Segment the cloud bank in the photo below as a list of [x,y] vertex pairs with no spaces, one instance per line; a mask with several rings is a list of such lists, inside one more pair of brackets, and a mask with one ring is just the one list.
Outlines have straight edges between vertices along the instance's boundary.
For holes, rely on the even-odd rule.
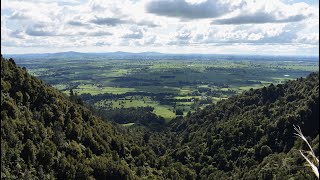
[[3,0],[1,4],[1,50],[8,53],[19,53],[57,51],[136,51],[155,51],[171,53],[195,53],[199,52],[208,53],[251,53],[258,54],[262,52],[260,47],[264,47],[263,53],[298,54],[319,54],[319,15],[318,4],[311,4],[307,1],[303,2],[295,2],[279,0],[258,1],[254,0],[117,0],[86,0],[74,1],[32,0],[28,1],[16,0]]

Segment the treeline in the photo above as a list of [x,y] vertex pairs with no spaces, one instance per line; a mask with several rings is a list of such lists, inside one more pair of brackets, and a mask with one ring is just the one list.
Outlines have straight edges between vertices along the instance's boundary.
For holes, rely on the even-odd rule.
[[171,93],[160,93],[142,92],[125,92],[127,93],[119,94],[106,93],[102,94],[92,95],[88,93],[81,94],[79,97],[83,100],[88,102],[91,104],[95,103],[99,101],[107,99],[111,100],[117,100],[125,98],[129,96],[146,96],[156,100],[159,100],[164,99],[168,96],[173,96],[173,94]]
[[[184,118],[177,118],[161,131],[151,131],[138,125],[127,129],[96,116],[94,111],[82,105],[82,101],[75,96],[68,97],[40,80],[28,74],[24,68],[17,67],[13,59],[7,60],[1,57],[1,179],[261,179],[265,180],[274,179],[316,179],[298,152],[299,149],[306,149],[305,145],[301,140],[294,137],[293,125],[299,125],[314,149],[318,157],[319,153],[319,73],[314,73],[307,77],[288,82],[282,85],[273,85],[260,89],[247,91],[241,94],[219,102]],[[105,112],[105,117],[118,119],[124,122],[122,118],[139,118],[138,113],[133,115],[131,111],[119,110],[115,112]],[[137,112],[142,111],[151,112],[150,108],[132,110]],[[155,118],[146,116],[145,120],[149,123],[147,118]]]
[[294,137],[294,130],[293,125],[299,125],[304,133],[312,145],[318,157],[319,153],[319,73],[313,73],[305,79],[300,78],[295,81],[290,81],[285,84],[273,85],[260,89],[247,91],[241,94],[219,102],[214,106],[210,106],[199,112],[197,112],[189,117],[172,122],[172,131],[176,132],[177,143],[171,148],[175,150],[170,154],[174,159],[195,170],[198,175],[202,179],[219,179],[223,178],[228,179],[316,179],[312,172],[303,165],[304,161],[297,150],[306,148],[302,141]]
[[187,168],[181,163],[175,163],[166,153],[166,144],[157,143],[152,137],[157,135],[147,133],[147,131],[138,129],[130,133],[121,127],[103,120],[96,116],[88,109],[80,104],[76,98],[71,99],[42,81],[28,74],[24,68],[17,67],[13,59],[7,60],[1,57],[1,179],[143,179],[172,179],[176,173],[185,178],[190,175]]
[[165,124],[165,119],[162,117],[160,117],[153,113],[154,108],[150,106],[146,106],[148,107],[139,107],[119,108],[109,109],[101,108],[97,110],[97,114],[105,119],[108,119],[120,124],[135,123],[135,125],[141,125],[150,128],[150,129],[159,131],[163,129]]

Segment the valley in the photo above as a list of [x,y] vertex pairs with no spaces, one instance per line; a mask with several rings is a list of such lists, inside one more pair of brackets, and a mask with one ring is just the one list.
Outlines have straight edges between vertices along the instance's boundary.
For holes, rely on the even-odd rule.
[[1,5],[1,78],[1,180],[198,180],[319,180],[319,0],[277,0],[267,1],[245,0],[46,0],[2,0]]
[[[142,91],[139,98],[152,106],[122,108],[127,94],[106,94],[88,95],[81,98],[71,90],[67,95],[43,81],[29,74],[24,67],[18,67],[13,59],[5,59],[1,57],[1,152],[2,156],[1,179],[127,179],[177,179],[181,180],[228,179],[264,180],[275,179],[308,179],[313,180],[317,178],[301,155],[298,150],[309,153],[307,145],[302,139],[294,137],[294,126],[300,127],[315,154],[311,162],[316,164],[319,151],[319,72],[310,73],[306,78],[298,78],[283,84],[271,85],[262,88],[252,89],[197,110],[193,113],[189,113],[182,119],[180,110],[175,119],[166,124],[165,119],[154,114],[155,108],[158,104],[152,104],[148,93]],[[109,110],[104,108],[100,109],[90,106],[90,102],[102,98],[111,101],[116,108]],[[133,96],[124,103],[144,106],[144,102],[138,102]],[[123,100],[114,101],[121,95],[125,96]]]
[[167,122],[179,115],[185,116],[189,113],[203,108],[208,105],[238,94],[246,90],[254,89],[273,84],[283,83],[288,80],[292,80],[300,77],[304,77],[312,72],[317,71],[319,64],[316,57],[300,57],[244,56],[211,55],[203,56],[171,55],[167,54],[157,55],[143,54],[135,55],[119,55],[122,53],[112,56],[103,54],[99,55],[80,53],[73,56],[66,52],[65,55],[53,55],[42,57],[35,55],[30,58],[27,56],[16,57],[17,64],[27,68],[29,73],[39,77],[63,92],[68,95],[71,89],[86,101],[98,108],[109,110],[117,108],[142,107],[150,106],[154,108],[154,114],[165,118]]

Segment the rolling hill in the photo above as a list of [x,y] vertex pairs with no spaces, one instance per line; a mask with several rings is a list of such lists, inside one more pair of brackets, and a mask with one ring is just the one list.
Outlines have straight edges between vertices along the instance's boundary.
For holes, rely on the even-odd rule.
[[152,132],[141,127],[125,128],[98,117],[75,96],[69,97],[42,81],[28,74],[25,68],[18,67],[12,58],[8,60],[1,57],[1,179],[153,179],[286,179],[316,179],[297,150],[306,148],[302,141],[293,136],[294,131],[293,125],[300,126],[318,155],[319,147],[319,73],[310,74],[307,78],[302,78],[285,83],[248,91],[208,107],[185,118],[179,118],[175,120],[160,132]]

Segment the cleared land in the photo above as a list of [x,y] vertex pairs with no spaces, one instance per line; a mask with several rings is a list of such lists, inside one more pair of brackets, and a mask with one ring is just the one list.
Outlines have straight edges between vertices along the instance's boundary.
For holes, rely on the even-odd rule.
[[163,117],[168,121],[176,116],[176,110],[182,111],[184,115],[197,109],[239,93],[245,90],[267,86],[271,83],[276,84],[289,80],[304,77],[310,73],[318,70],[319,65],[317,60],[308,58],[297,61],[289,61],[284,57],[276,60],[270,59],[266,61],[251,59],[239,60],[203,59],[182,60],[170,59],[147,59],[141,60],[137,59],[129,60],[107,59],[101,58],[82,60],[64,58],[35,60],[21,59],[15,61],[20,65],[26,67],[30,73],[41,78],[67,94],[68,94],[70,89],[82,96],[97,107],[109,109],[120,108],[153,106],[156,114]]

